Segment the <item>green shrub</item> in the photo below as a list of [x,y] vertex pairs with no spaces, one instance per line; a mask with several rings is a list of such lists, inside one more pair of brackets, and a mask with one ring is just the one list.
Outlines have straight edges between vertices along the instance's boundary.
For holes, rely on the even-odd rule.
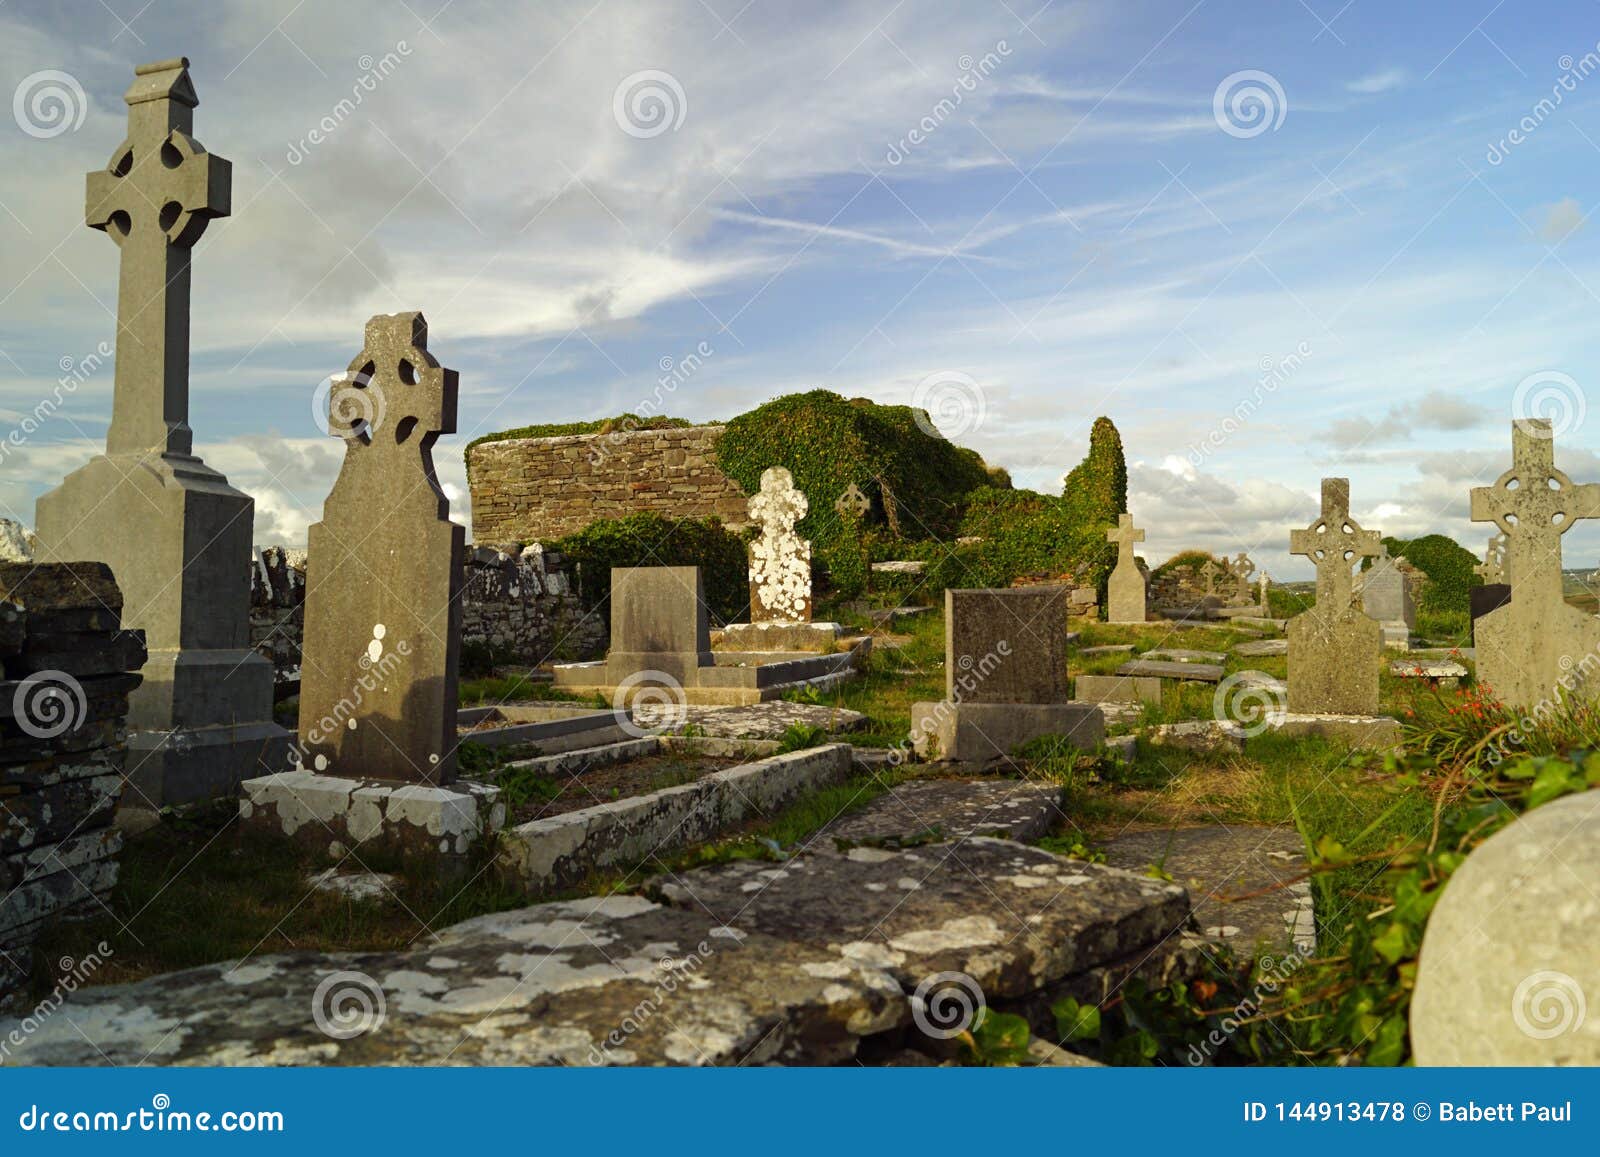
[[1189,570],[1197,573],[1209,562],[1222,566],[1224,561],[1202,550],[1187,550],[1172,556],[1153,570],[1152,577],[1157,577],[1179,570]]
[[586,609],[597,610],[605,604],[610,594],[611,569],[621,567],[700,566],[707,605],[714,616],[725,623],[742,619],[748,612],[748,572],[745,540],[724,527],[719,518],[671,520],[655,513],[638,513],[619,519],[602,519],[552,545],[576,564],[576,590]]
[[[1469,613],[1471,588],[1482,584],[1482,578],[1473,572],[1480,560],[1469,551],[1447,536],[1434,534],[1409,541],[1385,536],[1383,540],[1391,557],[1404,557],[1427,576],[1429,581],[1422,585],[1417,598],[1419,611]],[[1364,569],[1370,569],[1371,559],[1363,562]]]
[[824,389],[780,397],[732,419],[717,444],[716,455],[720,468],[748,494],[758,491],[761,474],[772,465],[788,467],[796,485],[810,500],[810,514],[799,523],[799,532],[813,543],[813,558],[836,592],[856,594],[866,577],[858,545],[845,521],[834,511],[834,502],[854,483],[873,503],[864,529],[883,526],[893,538],[911,541],[953,538],[969,493],[994,484],[990,470],[975,452],[923,431],[932,427],[924,413],[907,406],[884,406],[865,399],[848,399]]

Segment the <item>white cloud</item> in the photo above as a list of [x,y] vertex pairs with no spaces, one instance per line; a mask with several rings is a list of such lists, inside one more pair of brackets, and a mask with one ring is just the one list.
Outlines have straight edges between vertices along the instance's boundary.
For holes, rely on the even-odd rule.
[[1347,83],[1345,87],[1348,91],[1364,95],[1381,93],[1397,89],[1405,85],[1409,78],[1407,71],[1401,68],[1390,68],[1365,75]]

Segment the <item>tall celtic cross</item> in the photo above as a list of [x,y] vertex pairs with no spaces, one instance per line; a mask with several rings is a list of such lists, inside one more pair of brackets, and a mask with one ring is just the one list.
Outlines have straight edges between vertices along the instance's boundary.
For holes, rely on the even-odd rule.
[[1125,566],[1136,567],[1133,552],[1133,544],[1145,541],[1145,531],[1134,527],[1131,513],[1119,513],[1117,527],[1107,531],[1107,541],[1118,545],[1118,568]]
[[190,454],[193,440],[187,419],[190,322],[190,252],[212,218],[230,215],[231,163],[208,152],[190,135],[197,98],[187,70],[187,58],[139,66],[124,99],[128,106],[128,134],[105,169],[87,174],[86,224],[107,233],[121,249],[113,412],[107,440],[107,453]]
[[1308,528],[1291,532],[1290,553],[1310,557],[1317,569],[1316,607],[1335,614],[1341,614],[1353,604],[1352,568],[1363,558],[1377,556],[1382,548],[1379,532],[1363,530],[1349,514],[1349,479],[1325,477],[1322,481],[1321,517]]
[[1513,465],[1490,486],[1471,489],[1471,520],[1495,523],[1506,538],[1504,571],[1514,580],[1514,604],[1525,606],[1553,605],[1562,601],[1561,538],[1578,519],[1600,517],[1600,484],[1576,484],[1554,465],[1553,431],[1548,419],[1518,419],[1512,423]]

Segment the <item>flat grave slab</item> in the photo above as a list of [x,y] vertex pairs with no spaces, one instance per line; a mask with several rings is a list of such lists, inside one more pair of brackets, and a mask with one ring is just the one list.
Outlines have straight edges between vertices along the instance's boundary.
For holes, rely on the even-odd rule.
[[1223,666],[1203,663],[1171,662],[1138,659],[1123,664],[1117,670],[1117,675],[1151,677],[1161,679],[1173,679],[1217,683],[1225,676]]
[[1462,664],[1450,659],[1422,659],[1395,660],[1390,663],[1390,672],[1394,677],[1454,682],[1469,675],[1469,669]]
[[1108,644],[1088,647],[1082,649],[1077,653],[1081,657],[1092,657],[1110,654],[1131,654],[1135,649],[1135,644]]
[[1140,658],[1150,661],[1166,661],[1182,663],[1195,663],[1213,665],[1223,665],[1226,661],[1226,654],[1217,652],[1183,649],[1158,649],[1145,652]]
[[1257,951],[1276,953],[1297,948],[1308,953],[1315,949],[1315,931],[1309,882],[1294,879],[1305,871],[1304,845],[1295,829],[1233,826],[1144,831],[1121,835],[1103,847],[1110,865],[1138,872],[1157,865],[1190,891],[1197,920],[1204,932],[1252,956]]
[[1028,842],[1043,836],[1063,817],[1061,806],[1064,791],[1060,786],[997,778],[977,780],[937,779],[907,781],[871,802],[865,808],[834,821],[823,830],[824,838],[861,844],[929,837],[944,841],[957,841],[980,835]]
[[1079,701],[1097,703],[1115,702],[1121,703],[1160,704],[1162,696],[1162,683],[1158,678],[1117,675],[1077,675],[1074,681],[1074,698]]
[[1232,654],[1242,657],[1265,657],[1286,656],[1288,652],[1288,639],[1264,639],[1239,644],[1233,648]]
[[678,730],[688,727],[703,736],[730,739],[778,740],[793,725],[821,728],[830,733],[844,733],[859,730],[867,725],[868,717],[859,712],[813,704],[773,700],[764,703],[733,707],[681,706],[669,703],[637,704],[633,710],[635,728]]

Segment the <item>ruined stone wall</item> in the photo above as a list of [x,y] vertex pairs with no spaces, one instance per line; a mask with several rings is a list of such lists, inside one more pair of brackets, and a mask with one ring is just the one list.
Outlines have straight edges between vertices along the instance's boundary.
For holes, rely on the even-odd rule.
[[583,529],[598,520],[648,511],[672,518],[719,516],[731,529],[742,529],[748,521],[746,495],[716,464],[714,450],[724,426],[640,430],[489,442],[471,448],[468,465],[474,536],[481,542],[548,542]]
[[122,835],[111,823],[123,786],[128,695],[138,685],[146,654],[142,632],[120,630],[122,598],[108,567],[98,563],[50,564],[0,563],[0,781],[0,1009],[15,1003],[31,969],[32,944],[53,921],[99,909],[116,882]]
[[[462,594],[463,647],[488,647],[497,662],[530,665],[555,660],[592,658],[604,653],[608,628],[602,616],[586,615],[569,578],[565,559],[537,544],[522,549],[468,548]],[[302,648],[306,552],[269,547],[257,551],[252,574],[250,622],[252,646],[273,662],[279,682],[288,685],[298,678]]]

